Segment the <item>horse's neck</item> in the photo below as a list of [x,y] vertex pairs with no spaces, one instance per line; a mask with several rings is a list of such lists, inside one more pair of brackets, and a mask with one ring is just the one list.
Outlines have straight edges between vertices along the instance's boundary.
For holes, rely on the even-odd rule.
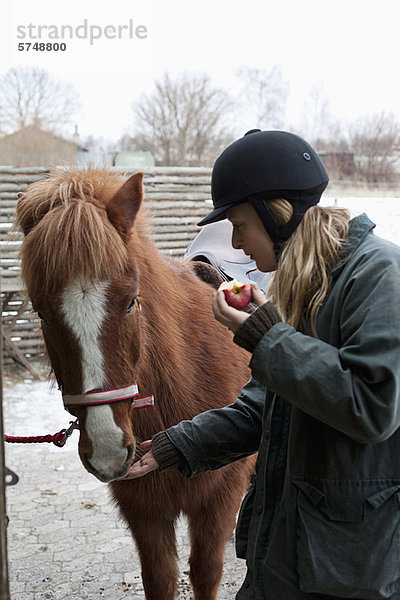
[[138,263],[140,275],[140,295],[147,301],[157,306],[162,305],[167,305],[167,301],[171,304],[176,296],[176,290],[183,287],[182,272],[178,262],[171,261],[158,250],[153,241],[146,236],[142,236],[139,246],[134,254]]
[[174,378],[170,375],[175,371],[177,379],[184,363],[183,354],[187,341],[187,331],[185,336],[185,325],[189,308],[184,306],[188,301],[188,290],[186,286],[190,285],[191,276],[185,267],[177,262],[167,260],[152,244],[142,246],[143,252],[140,253],[140,295],[143,307],[142,320],[141,358],[139,369],[146,377],[151,379],[159,385],[172,385]]

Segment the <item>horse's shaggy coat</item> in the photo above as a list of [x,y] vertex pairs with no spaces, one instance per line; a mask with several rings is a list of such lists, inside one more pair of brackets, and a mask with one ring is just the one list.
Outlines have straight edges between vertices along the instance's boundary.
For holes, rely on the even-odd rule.
[[120,388],[137,381],[141,395],[155,395],[155,407],[133,412],[128,401],[101,407],[78,408],[74,411],[80,422],[79,452],[84,466],[103,481],[111,481],[111,492],[136,541],[140,556],[146,598],[153,600],[171,600],[175,597],[177,573],[174,526],[179,513],[187,514],[192,547],[190,559],[191,577],[196,600],[215,600],[221,576],[225,543],[235,525],[235,518],[246,484],[251,461],[240,461],[222,469],[187,480],[177,471],[151,474],[139,480],[117,481],[125,474],[138,451],[137,444],[158,431],[205,410],[232,402],[249,376],[248,355],[233,344],[231,334],[214,320],[211,309],[212,288],[197,278],[190,262],[164,257],[150,239],[148,219],[142,204],[142,175],[138,174],[126,180],[103,170],[56,171],[51,177],[31,185],[20,198],[17,209],[17,221],[25,236],[22,248],[22,272],[34,308],[40,313],[47,351],[58,383],[67,394],[79,394],[94,389]]

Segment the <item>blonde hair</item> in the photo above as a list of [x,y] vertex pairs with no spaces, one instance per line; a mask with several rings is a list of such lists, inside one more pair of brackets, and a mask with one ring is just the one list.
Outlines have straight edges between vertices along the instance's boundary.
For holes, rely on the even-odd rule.
[[[350,217],[350,213],[345,209],[334,207],[323,207],[316,205],[308,209],[300,223],[286,243],[278,263],[269,291],[269,297],[276,306],[285,322],[303,332],[310,323],[312,332],[316,336],[316,321],[319,309],[322,305],[330,287],[332,277],[331,272],[338,260],[339,253],[347,236]],[[266,202],[271,214],[278,226],[284,225],[289,221],[293,211],[292,207],[288,201],[283,199],[278,199]]]

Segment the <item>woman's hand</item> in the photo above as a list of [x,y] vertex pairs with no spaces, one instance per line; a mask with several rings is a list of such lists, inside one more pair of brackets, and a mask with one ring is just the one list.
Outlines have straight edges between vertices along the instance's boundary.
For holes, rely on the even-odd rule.
[[125,477],[121,478],[121,480],[127,480],[137,478],[145,475],[159,468],[159,466],[152,449],[152,440],[147,440],[140,444],[140,449],[147,451],[140,460],[133,464]]
[[[225,296],[222,291],[218,291],[213,295],[212,306],[216,320],[228,327],[234,334],[244,322],[250,315],[250,314],[236,309],[228,305],[225,299]],[[252,284],[252,299],[257,306],[259,307],[266,303],[267,301],[265,296],[257,284]]]

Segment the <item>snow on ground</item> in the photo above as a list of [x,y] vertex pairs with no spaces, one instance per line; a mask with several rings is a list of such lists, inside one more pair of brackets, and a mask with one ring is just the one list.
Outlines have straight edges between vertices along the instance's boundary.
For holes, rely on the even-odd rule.
[[[4,383],[4,427],[5,433],[16,436],[20,435],[24,436],[48,434],[52,434],[68,426],[69,422],[73,417],[64,410],[61,393],[50,381],[33,381],[26,376],[22,381],[15,383],[6,379]],[[76,433],[69,442],[69,446],[73,439],[78,437]]]
[[331,197],[327,196],[322,199],[321,205],[327,206],[334,205],[348,208],[354,216],[365,212],[376,225],[375,234],[392,242],[400,245],[400,198],[369,198]]

